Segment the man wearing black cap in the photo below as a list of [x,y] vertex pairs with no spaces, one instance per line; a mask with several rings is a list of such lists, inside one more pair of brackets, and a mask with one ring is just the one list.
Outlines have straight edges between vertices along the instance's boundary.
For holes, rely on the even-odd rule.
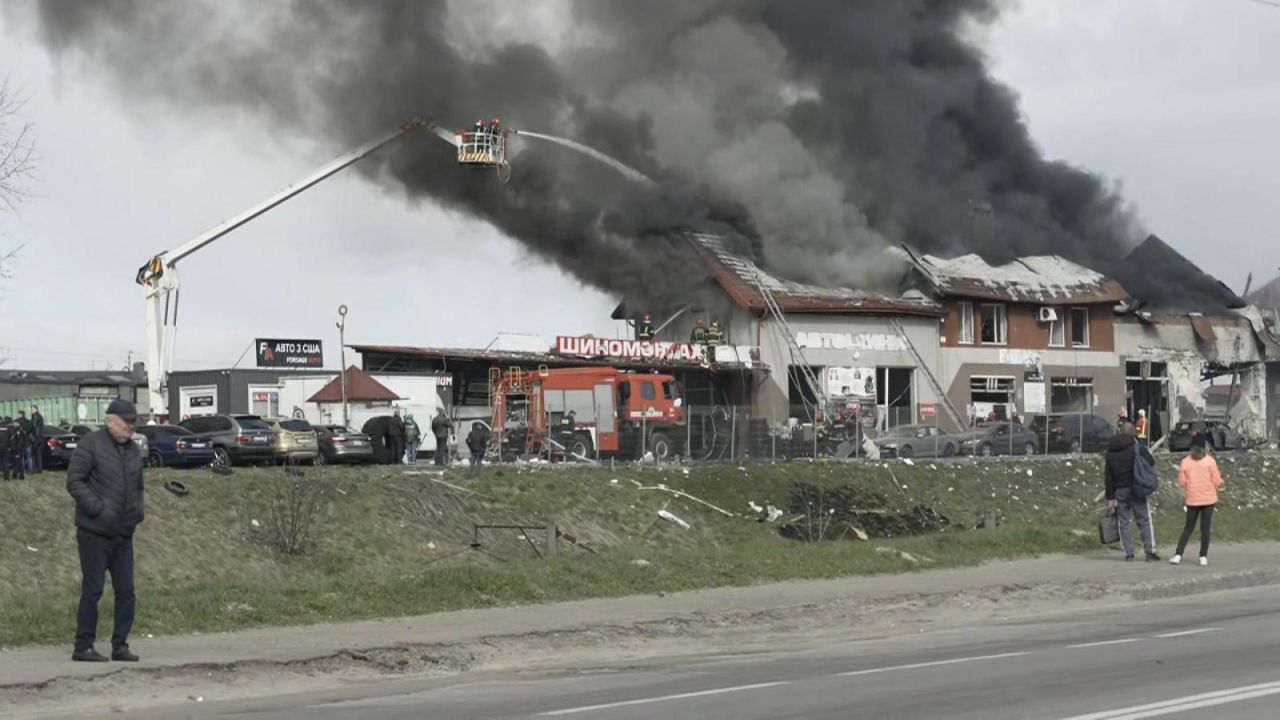
[[108,659],[94,649],[98,620],[98,604],[104,589],[106,575],[109,571],[115,595],[115,613],[111,660],[137,662],[138,656],[130,652],[127,639],[133,623],[135,603],[133,537],[136,526],[144,520],[143,487],[143,460],[133,438],[137,415],[134,404],[118,398],[108,405],[105,427],[84,437],[72,457],[68,470],[67,489],[75,501],[75,517],[82,577],[82,589],[78,612],[73,661],[104,662]]

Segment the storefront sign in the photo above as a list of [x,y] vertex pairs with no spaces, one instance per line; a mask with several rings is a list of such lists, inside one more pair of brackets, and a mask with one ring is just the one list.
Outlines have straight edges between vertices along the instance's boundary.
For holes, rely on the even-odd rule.
[[859,350],[896,352],[906,350],[904,340],[898,335],[879,333],[842,333],[820,332],[797,332],[794,339],[800,348],[809,349]]
[[214,406],[215,398],[211,395],[200,395],[198,396],[190,396],[189,398],[188,405],[192,408],[209,408]]
[[919,416],[921,420],[934,420],[937,416],[937,407],[936,403],[921,403],[919,406]]
[[257,350],[257,367],[309,367],[318,368],[323,366],[322,342],[319,340],[256,339],[255,343]]
[[589,337],[559,336],[556,343],[556,351],[557,355],[598,358],[613,358],[635,360],[654,360],[699,361],[703,358],[703,346],[680,342],[629,340]]

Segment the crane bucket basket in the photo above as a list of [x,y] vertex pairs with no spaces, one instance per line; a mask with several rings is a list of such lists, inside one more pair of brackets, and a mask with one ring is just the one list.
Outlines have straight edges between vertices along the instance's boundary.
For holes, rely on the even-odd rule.
[[507,132],[503,130],[494,130],[490,128],[484,128],[478,131],[459,132],[456,137],[457,160],[460,165],[475,167],[500,167],[506,165]]

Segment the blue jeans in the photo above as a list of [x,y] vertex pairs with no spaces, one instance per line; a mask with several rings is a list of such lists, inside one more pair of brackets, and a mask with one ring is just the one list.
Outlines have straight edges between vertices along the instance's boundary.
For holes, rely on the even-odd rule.
[[417,441],[413,441],[408,443],[406,452],[408,464],[415,464],[417,461],[417,457],[420,443]]

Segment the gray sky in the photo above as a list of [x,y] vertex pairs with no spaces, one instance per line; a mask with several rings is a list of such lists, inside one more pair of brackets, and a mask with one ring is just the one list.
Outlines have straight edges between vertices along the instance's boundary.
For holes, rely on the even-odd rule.
[[[1251,270],[1257,286],[1277,274],[1280,247],[1269,222],[1280,187],[1274,164],[1280,153],[1280,9],[1244,0],[1024,0],[982,35],[995,74],[1018,91],[1033,135],[1049,156],[1092,169],[1120,183],[1147,226],[1239,292]],[[117,368],[143,351],[143,301],[133,276],[150,255],[181,243],[328,161],[333,152],[232,118],[204,114],[178,118],[166,109],[133,106],[52,66],[39,45],[5,26],[0,13],[0,67],[29,98],[28,116],[37,126],[39,165],[32,197],[17,216],[0,216],[0,247],[25,246],[1,292],[0,345],[13,368]],[[182,262],[182,310],[176,368],[232,365],[256,336],[322,337],[329,365],[337,366],[336,306],[349,305],[348,342],[484,347],[499,332],[554,334],[615,334],[618,326],[607,318],[614,302],[528,255],[484,224],[392,196],[352,175],[338,176]]]

